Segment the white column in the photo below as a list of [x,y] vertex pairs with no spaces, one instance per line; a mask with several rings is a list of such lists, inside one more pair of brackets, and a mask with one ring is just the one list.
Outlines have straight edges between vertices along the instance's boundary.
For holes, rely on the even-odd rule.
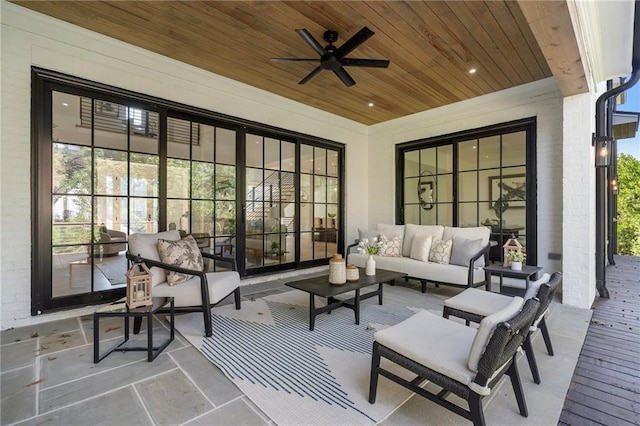
[[558,212],[562,217],[562,269],[563,273],[562,292],[562,303],[583,308],[590,308],[596,295],[595,282],[595,180],[594,157],[591,139],[595,126],[595,94],[587,93],[563,98],[563,134],[562,149],[563,157],[562,212]]

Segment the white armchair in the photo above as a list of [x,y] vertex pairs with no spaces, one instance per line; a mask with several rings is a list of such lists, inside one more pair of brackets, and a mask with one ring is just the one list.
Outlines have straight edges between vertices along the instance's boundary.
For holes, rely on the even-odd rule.
[[[206,337],[212,336],[211,308],[233,293],[235,300],[236,309],[240,309],[241,305],[240,296],[240,278],[236,268],[235,259],[210,254],[205,252],[200,252],[204,258],[211,259],[216,263],[225,262],[229,265],[229,271],[210,272],[187,269],[173,265],[161,262],[157,246],[159,239],[170,241],[177,241],[181,239],[178,230],[174,230],[153,234],[133,234],[129,236],[129,248],[127,252],[127,258],[133,261],[139,256],[152,273],[153,296],[174,296],[175,312],[203,312]],[[172,286],[167,282],[167,271],[173,271],[193,276],[186,281]]]
[[[535,384],[540,384],[541,380],[531,340],[532,333],[540,329],[549,355],[554,355],[551,339],[546,323],[545,318],[556,290],[561,282],[562,276],[561,272],[554,272],[551,276],[545,272],[538,280],[531,282],[527,291],[524,296],[525,300],[535,297],[540,301],[540,306],[535,318],[531,331],[523,343],[523,346]],[[497,293],[475,289],[468,289],[444,301],[443,317],[455,316],[464,319],[468,325],[470,321],[479,323],[486,317],[502,309],[511,303],[513,297]]]
[[117,256],[122,251],[126,250],[126,246],[127,240],[125,232],[109,229],[105,226],[101,226],[98,235],[98,241],[100,244],[100,249],[95,255],[110,256]]
[[[484,319],[477,330],[432,314],[427,311],[421,311],[399,324],[374,333],[369,398],[369,402],[374,403],[376,398],[378,375],[383,376],[469,420],[475,425],[485,425],[482,398],[489,395],[493,386],[506,374],[510,377],[521,416],[528,417],[528,412],[515,360],[516,353],[528,333],[539,305],[538,299],[529,299],[522,308],[522,298],[516,297],[505,309]],[[385,365],[381,366],[381,356],[417,375],[413,380],[403,379]],[[467,401],[468,410],[446,399],[450,392]],[[436,393],[420,387],[426,380],[443,389]]]

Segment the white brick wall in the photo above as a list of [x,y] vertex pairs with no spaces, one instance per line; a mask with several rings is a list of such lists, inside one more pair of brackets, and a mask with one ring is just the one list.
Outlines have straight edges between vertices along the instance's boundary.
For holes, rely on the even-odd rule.
[[379,222],[389,223],[395,220],[394,213],[395,188],[393,180],[395,164],[388,159],[395,157],[394,145],[398,143],[446,134],[534,116],[537,120],[538,178],[538,264],[550,271],[561,270],[561,262],[548,259],[548,253],[562,253],[562,219],[560,213],[562,208],[562,98],[554,79],[548,79],[517,87],[376,125],[370,127],[369,176],[369,227]]
[[366,176],[367,166],[358,153],[366,151],[367,127],[363,125],[184,64],[36,13],[2,0],[0,4],[2,53],[0,93],[2,101],[0,143],[0,251],[1,329],[93,311],[92,308],[35,317],[30,316],[31,298],[30,256],[31,244],[30,120],[31,84],[30,67],[33,65],[218,112],[345,143],[347,147],[347,207],[352,214],[347,219],[347,227],[357,226],[350,218],[366,217],[366,187],[356,175]]

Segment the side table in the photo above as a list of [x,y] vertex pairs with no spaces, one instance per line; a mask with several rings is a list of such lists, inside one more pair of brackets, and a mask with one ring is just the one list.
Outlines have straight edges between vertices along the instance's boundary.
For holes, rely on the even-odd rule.
[[[500,277],[499,286],[499,293],[504,294],[508,294],[520,296],[524,296],[524,295],[528,289],[531,277],[535,276],[538,272],[542,270],[542,267],[529,265],[523,265],[521,270],[513,270],[509,267],[505,267],[500,264],[496,264],[492,265],[484,266],[484,270],[489,273],[489,282],[491,282],[491,275],[495,275]],[[503,277],[521,279],[525,281],[525,285],[524,289],[509,287],[503,287]]]
[[[153,361],[174,339],[175,334],[174,313],[174,297],[152,297],[153,305],[129,309],[126,305],[126,298],[121,299],[96,311],[93,318],[94,336],[94,363],[98,363],[115,350],[122,351],[147,351],[148,355],[148,362]],[[106,317],[122,317],[124,320],[124,339],[103,354],[100,354],[99,325],[100,319]],[[153,315],[169,305],[170,319],[170,337],[159,346],[154,347],[153,338]],[[147,328],[147,343],[146,347],[122,347],[129,339],[129,318],[138,319],[139,322],[146,318]]]

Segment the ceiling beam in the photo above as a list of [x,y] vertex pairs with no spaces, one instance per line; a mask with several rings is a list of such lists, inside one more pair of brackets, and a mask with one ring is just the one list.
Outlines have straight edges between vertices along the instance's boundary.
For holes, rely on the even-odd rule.
[[581,56],[566,0],[542,1],[518,0],[518,4],[546,59],[548,65],[557,82],[563,97],[588,92],[588,85],[583,61]]

